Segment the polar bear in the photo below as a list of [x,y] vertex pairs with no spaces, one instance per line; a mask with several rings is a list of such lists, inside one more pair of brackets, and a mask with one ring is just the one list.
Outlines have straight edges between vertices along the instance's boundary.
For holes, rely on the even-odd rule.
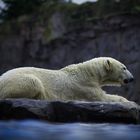
[[134,79],[131,73],[127,69],[125,65],[118,61],[110,57],[98,57],[100,58],[95,58],[85,62],[77,64],[70,65],[59,70],[51,70],[39,68],[31,67],[26,67],[18,68],[10,70],[3,74],[0,78],[0,99],[11,98],[22,98],[41,99],[45,99],[50,101],[53,100],[74,100],[95,101],[104,101],[111,102],[115,101],[120,102],[128,102],[128,100],[123,97],[116,95],[111,95],[107,94],[102,88],[104,86],[120,86],[126,84],[130,82]]

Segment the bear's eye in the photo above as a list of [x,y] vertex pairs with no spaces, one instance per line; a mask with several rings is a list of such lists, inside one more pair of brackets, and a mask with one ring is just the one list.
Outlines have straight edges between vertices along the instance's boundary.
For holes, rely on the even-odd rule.
[[126,70],[125,66],[124,68],[123,66],[123,70]]

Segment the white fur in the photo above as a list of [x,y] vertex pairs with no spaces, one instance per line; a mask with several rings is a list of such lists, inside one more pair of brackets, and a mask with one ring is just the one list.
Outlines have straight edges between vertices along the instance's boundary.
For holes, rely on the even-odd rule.
[[[26,67],[14,69],[7,72],[3,74],[0,78],[0,98],[4,99],[7,98],[31,98],[35,99],[58,100],[73,100],[96,101],[120,101],[124,102],[128,100],[123,97],[115,95],[111,95],[107,94],[103,91],[101,87],[107,85],[113,85],[117,86],[123,84],[123,79],[132,75],[122,70],[122,67],[126,67],[121,63],[113,58],[105,57],[100,57],[81,63],[67,66],[62,69],[58,70],[50,70],[38,68],[30,67]],[[108,65],[107,61],[108,59],[110,63]]]

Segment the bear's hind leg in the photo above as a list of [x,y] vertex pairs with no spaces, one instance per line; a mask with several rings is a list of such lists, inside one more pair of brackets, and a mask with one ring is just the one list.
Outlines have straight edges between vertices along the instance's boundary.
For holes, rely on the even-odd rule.
[[42,82],[35,76],[31,74],[27,74],[25,75],[20,75],[6,79],[2,80],[0,80],[0,96],[1,100],[3,97],[3,99],[8,98],[22,98],[39,99],[43,99],[47,98],[45,96],[45,92]]

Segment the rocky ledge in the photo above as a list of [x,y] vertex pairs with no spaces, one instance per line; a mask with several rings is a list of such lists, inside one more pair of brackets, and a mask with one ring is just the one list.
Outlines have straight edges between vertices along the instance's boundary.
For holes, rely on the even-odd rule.
[[140,122],[139,107],[138,105],[133,104],[131,105],[127,103],[120,103],[114,102],[110,103],[102,102],[88,102],[70,101],[66,102],[56,101],[48,102],[44,100],[40,100],[20,99],[8,99],[4,100],[0,100],[0,120],[10,120],[17,119],[15,120],[24,119],[33,119],[46,120],[50,122],[92,122],[101,123],[105,122],[110,123],[132,123],[136,124]]

